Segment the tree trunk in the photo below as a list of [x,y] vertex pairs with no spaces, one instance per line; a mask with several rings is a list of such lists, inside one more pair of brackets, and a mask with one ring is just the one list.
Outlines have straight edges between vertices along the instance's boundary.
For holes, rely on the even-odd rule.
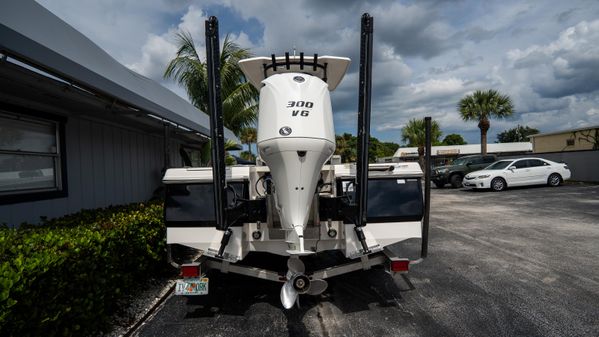
[[488,119],[484,118],[479,121],[478,126],[481,131],[481,152],[482,156],[487,154],[487,131],[488,131],[490,127],[490,123]]

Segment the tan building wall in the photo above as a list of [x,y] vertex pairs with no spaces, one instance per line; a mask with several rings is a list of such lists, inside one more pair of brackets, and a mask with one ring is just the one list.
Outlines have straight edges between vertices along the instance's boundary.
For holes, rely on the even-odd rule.
[[[533,145],[533,152],[536,153],[553,152],[570,151],[593,150],[593,141],[592,139],[595,134],[595,130],[592,129],[576,131],[576,133],[568,132],[554,134],[534,136],[530,138]],[[589,134],[588,141],[584,139],[586,134]]]

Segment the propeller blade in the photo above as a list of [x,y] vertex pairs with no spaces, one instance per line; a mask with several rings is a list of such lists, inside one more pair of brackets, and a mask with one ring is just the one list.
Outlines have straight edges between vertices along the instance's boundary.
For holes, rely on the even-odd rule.
[[281,291],[280,296],[282,304],[286,310],[292,308],[298,297],[298,293],[297,292],[294,288],[290,281],[286,281],[281,289]]
[[312,295],[318,295],[322,293],[327,289],[328,285],[327,281],[320,279],[313,279],[310,284],[310,288],[307,293],[307,294]]
[[288,259],[287,264],[289,271],[293,274],[304,273],[305,271],[305,266],[303,262],[297,257],[292,257]]

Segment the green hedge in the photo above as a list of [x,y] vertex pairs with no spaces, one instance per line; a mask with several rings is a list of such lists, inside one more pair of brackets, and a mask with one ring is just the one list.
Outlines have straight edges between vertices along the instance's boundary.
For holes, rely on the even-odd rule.
[[110,328],[109,316],[117,310],[117,302],[141,284],[148,277],[164,271],[167,265],[165,258],[165,228],[163,224],[161,203],[147,203],[93,210],[85,210],[78,213],[49,221],[39,226],[22,226],[18,229],[0,228],[0,336],[89,336]]

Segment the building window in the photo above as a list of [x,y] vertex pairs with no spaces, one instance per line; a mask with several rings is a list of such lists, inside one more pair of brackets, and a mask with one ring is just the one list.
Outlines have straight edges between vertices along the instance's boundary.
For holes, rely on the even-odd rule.
[[575,144],[575,139],[573,138],[569,138],[571,139],[567,139],[566,142],[566,146],[574,146]]
[[0,203],[4,204],[60,197],[66,196],[66,182],[64,148],[64,123],[59,120],[41,117],[39,113],[20,113],[19,108],[6,109],[0,105]]

